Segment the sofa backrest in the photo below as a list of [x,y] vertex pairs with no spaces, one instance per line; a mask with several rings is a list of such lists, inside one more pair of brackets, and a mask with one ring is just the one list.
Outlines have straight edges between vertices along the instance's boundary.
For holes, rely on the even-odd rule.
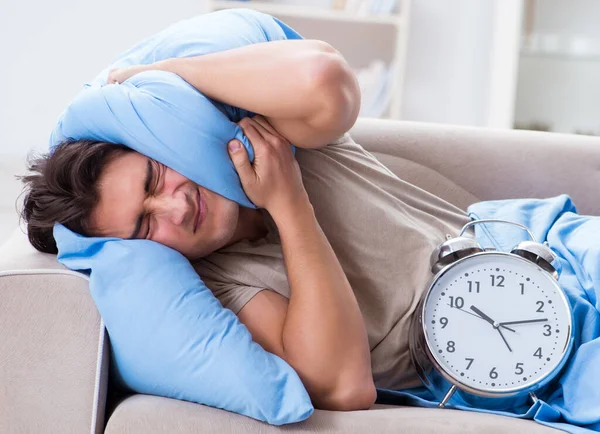
[[600,215],[600,203],[598,192],[600,185],[600,137],[596,137],[516,130],[498,130],[460,126],[361,118],[350,132],[355,141],[371,152],[401,178],[437,195],[464,209],[474,201],[515,198],[545,198],[565,193],[571,196],[580,214],[589,215]]

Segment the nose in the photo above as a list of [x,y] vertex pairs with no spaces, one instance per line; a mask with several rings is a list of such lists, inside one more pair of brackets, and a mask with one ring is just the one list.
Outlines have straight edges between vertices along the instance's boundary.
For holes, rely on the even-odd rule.
[[178,226],[189,220],[193,211],[193,207],[185,192],[181,190],[179,190],[170,195],[163,195],[154,198],[151,208],[155,214],[168,217],[172,224]]

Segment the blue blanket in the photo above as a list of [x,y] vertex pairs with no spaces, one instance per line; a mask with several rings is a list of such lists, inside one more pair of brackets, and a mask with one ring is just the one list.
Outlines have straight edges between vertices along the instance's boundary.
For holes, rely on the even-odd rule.
[[[573,433],[587,433],[600,430],[600,303],[598,299],[600,292],[600,217],[578,215],[574,204],[566,194],[546,199],[517,199],[479,202],[468,207],[469,216],[475,220],[494,218],[507,220],[523,224],[529,227],[539,242],[548,241],[549,245],[558,256],[562,266],[559,282],[569,298],[573,310],[575,339],[573,349],[566,365],[555,385],[533,405],[516,407],[508,411],[494,411],[493,413],[522,418],[532,419],[542,424]],[[499,224],[480,224],[475,227],[476,237],[482,246],[492,246],[507,252],[526,237],[522,230]],[[424,388],[403,391],[382,391],[383,401],[429,407],[438,405]],[[492,411],[455,406],[456,408],[487,412]]]

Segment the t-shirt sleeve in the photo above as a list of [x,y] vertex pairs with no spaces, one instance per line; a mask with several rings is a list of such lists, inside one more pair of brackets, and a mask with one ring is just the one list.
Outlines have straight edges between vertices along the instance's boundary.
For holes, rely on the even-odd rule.
[[225,283],[206,281],[204,282],[224,307],[231,310],[237,315],[242,308],[257,294],[265,289],[251,286],[240,285],[235,283]]

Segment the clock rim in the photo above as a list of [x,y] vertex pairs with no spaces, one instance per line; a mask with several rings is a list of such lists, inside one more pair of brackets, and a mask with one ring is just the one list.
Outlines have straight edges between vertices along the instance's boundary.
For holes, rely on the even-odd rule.
[[[423,302],[419,312],[421,329],[425,345],[424,346],[428,358],[438,372],[448,381],[459,389],[479,396],[490,397],[507,397],[519,394],[532,392],[544,386],[554,378],[565,365],[571,350],[574,338],[573,315],[571,306],[564,291],[553,276],[533,262],[515,254],[507,252],[489,251],[483,251],[461,258],[445,266],[434,276],[423,296]],[[567,339],[561,353],[561,359],[555,367],[541,376],[533,383],[520,386],[501,389],[492,389],[484,387],[480,388],[466,384],[452,374],[452,372],[444,368],[444,364],[433,351],[427,332],[426,318],[425,313],[428,301],[436,282],[451,269],[464,261],[471,259],[480,256],[503,256],[522,261],[528,265],[536,267],[546,276],[557,289],[562,302],[567,307],[568,325]]]

